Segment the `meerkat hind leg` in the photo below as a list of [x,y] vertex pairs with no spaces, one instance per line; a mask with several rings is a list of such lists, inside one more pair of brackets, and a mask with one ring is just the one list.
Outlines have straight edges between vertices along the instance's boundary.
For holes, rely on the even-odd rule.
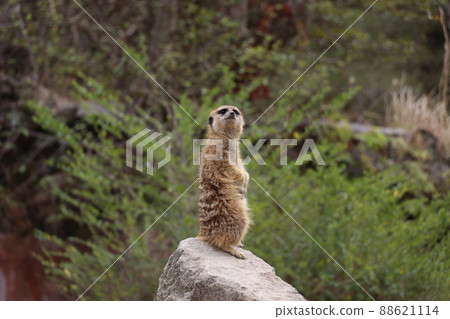
[[235,257],[239,259],[246,259],[246,257],[241,253],[234,248],[232,247],[221,247],[219,248],[226,252],[227,252]]
[[[222,250],[232,255],[237,258],[242,259],[246,259],[246,257],[241,253],[234,248],[230,246],[222,246],[222,244],[218,245],[217,243],[212,243],[206,238],[200,235],[198,235],[197,238],[208,243],[213,246]],[[243,247],[243,243],[239,242],[238,247]]]

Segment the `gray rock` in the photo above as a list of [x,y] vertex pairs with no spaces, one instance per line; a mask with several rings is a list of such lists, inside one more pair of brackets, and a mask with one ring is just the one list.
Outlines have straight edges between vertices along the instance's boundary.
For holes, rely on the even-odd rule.
[[244,260],[238,259],[195,238],[189,238],[180,242],[179,246],[171,256],[159,280],[159,286],[157,291],[156,300],[292,300],[301,301],[306,300],[298,291],[277,276],[273,268],[248,250],[238,249],[248,258]]

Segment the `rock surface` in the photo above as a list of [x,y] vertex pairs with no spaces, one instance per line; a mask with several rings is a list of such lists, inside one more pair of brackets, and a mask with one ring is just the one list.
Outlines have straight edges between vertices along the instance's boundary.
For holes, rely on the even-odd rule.
[[189,238],[180,242],[179,246],[171,256],[159,280],[159,286],[157,291],[156,300],[292,300],[301,301],[306,300],[297,290],[275,275],[275,269],[247,250],[239,249],[248,259],[242,260],[238,259],[195,238]]

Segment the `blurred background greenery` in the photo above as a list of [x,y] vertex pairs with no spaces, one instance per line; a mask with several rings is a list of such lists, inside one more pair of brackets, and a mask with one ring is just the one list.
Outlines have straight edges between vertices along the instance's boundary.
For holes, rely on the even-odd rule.
[[[248,124],[243,137],[255,144],[259,138],[296,138],[300,145],[289,147],[288,166],[279,165],[279,150],[265,143],[259,151],[268,165],[260,167],[252,160],[247,171],[377,300],[449,300],[450,132],[448,110],[448,76],[450,43],[444,39],[450,28],[450,4],[443,0],[378,1],[254,126],[250,125],[373,2],[365,0],[191,1],[169,0],[145,1],[92,0],[79,2],[201,125],[197,126],[73,1],[32,1],[4,0],[0,6],[0,269],[4,279],[0,284],[0,296],[5,299],[75,299],[196,179],[198,167],[192,165],[192,138],[205,138],[209,110],[224,104],[236,105],[245,113]],[[254,223],[245,242],[246,247],[275,267],[277,274],[311,300],[368,300],[364,292],[252,181],[248,193]],[[82,297],[89,300],[153,300],[159,278],[168,257],[182,239],[198,234],[197,202],[198,192],[194,186]],[[125,166],[125,141],[146,127],[172,137],[172,162],[150,176]],[[327,166],[318,166],[310,162],[300,166],[294,165],[304,139],[313,137]]]

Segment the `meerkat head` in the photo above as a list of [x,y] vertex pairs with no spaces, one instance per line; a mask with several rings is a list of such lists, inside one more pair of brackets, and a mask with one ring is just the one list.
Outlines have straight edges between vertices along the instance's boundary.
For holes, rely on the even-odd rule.
[[225,105],[221,106],[210,113],[209,122],[209,129],[211,133],[215,133],[220,135],[224,135],[228,138],[233,139],[239,138],[241,136],[243,129],[245,123],[244,122],[243,114],[236,106]]

